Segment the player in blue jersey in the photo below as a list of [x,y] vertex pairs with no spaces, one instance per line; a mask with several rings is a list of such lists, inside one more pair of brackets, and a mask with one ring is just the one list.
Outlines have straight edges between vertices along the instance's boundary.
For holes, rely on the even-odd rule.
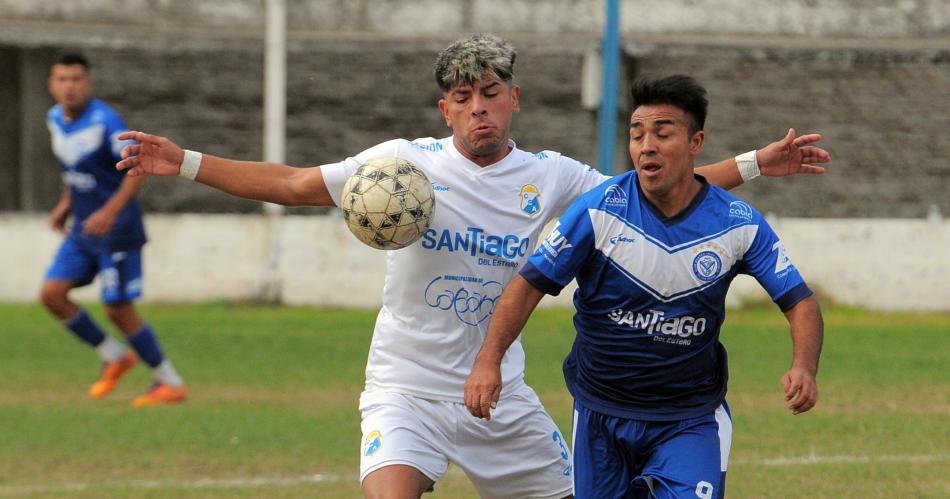
[[823,334],[820,308],[780,242],[761,214],[739,199],[694,174],[694,160],[703,145],[707,103],[705,90],[689,77],[679,75],[653,81],[641,80],[633,84],[629,150],[636,170],[611,179],[576,200],[501,296],[465,390],[465,402],[473,416],[490,419],[500,395],[499,363],[544,294],[556,294],[575,277],[579,286],[574,296],[576,340],[564,363],[565,381],[575,400],[574,432],[575,494],[577,498],[680,497],[722,498],[731,440],[731,419],[725,398],[728,375],[726,352],[719,339],[728,287],[737,274],[752,274],[789,319],[793,346],[792,366],[781,378],[788,407],[795,415],[812,409],[817,399],[816,376]]
[[[141,247],[147,242],[140,209],[135,197],[145,178],[131,178],[113,167],[126,143],[116,137],[128,129],[121,117],[104,102],[93,97],[88,61],[80,54],[70,53],[61,55],[52,66],[48,82],[49,90],[56,103],[48,113],[47,120],[54,154],[61,164],[65,186],[61,199],[51,212],[50,225],[66,236],[45,277],[40,296],[42,304],[79,339],[94,348],[103,363],[99,379],[89,388],[89,396],[98,399],[112,391],[121,377],[141,359],[152,369],[156,382],[149,391],[132,401],[138,407],[184,400],[187,392],[181,377],[163,353],[152,327],[141,318],[132,302],[141,295],[142,281]],[[68,297],[70,290],[90,284],[98,274],[102,285],[102,298],[108,318],[124,335],[134,354],[100,327],[85,310]],[[71,227],[67,228],[67,221],[72,216]]]

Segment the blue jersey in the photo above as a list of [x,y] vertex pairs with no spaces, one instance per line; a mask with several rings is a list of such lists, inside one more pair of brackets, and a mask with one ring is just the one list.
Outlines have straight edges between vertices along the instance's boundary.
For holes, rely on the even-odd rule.
[[541,291],[555,295],[576,276],[578,287],[574,297],[576,340],[564,364],[565,380],[573,396],[584,406],[610,416],[653,421],[682,420],[713,412],[724,400],[728,375],[726,352],[718,337],[725,317],[725,298],[732,279],[739,273],[752,274],[784,311],[811,294],[797,269],[790,262],[780,241],[761,215],[738,198],[696,176],[703,184],[700,192],[680,214],[668,219],[641,194],[635,171],[611,179],[576,200],[521,271],[521,275]]
[[140,206],[134,198],[129,202],[117,218],[112,230],[105,238],[82,236],[82,226],[87,217],[104,205],[119,188],[126,174],[116,169],[115,164],[120,158],[121,149],[126,143],[116,139],[117,134],[127,130],[127,126],[117,112],[100,100],[92,98],[81,115],[72,120],[67,120],[60,105],[53,106],[47,114],[47,125],[50,132],[53,152],[63,168],[63,180],[71,193],[73,224],[71,236],[92,247],[110,251],[118,251],[139,248],[144,244],[146,239]]

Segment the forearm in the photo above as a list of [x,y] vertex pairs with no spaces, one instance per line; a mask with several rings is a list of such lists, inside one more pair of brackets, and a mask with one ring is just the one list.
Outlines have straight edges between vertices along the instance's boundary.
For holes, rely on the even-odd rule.
[[696,173],[706,178],[710,183],[727,190],[730,190],[742,184],[743,180],[740,174],[735,158],[729,158],[719,162],[695,168]]
[[235,196],[289,206],[311,205],[316,206],[332,206],[333,202],[322,179],[322,174],[315,168],[294,168],[289,166],[263,162],[237,161],[204,154],[195,180],[199,182]]
[[122,182],[119,188],[100,209],[116,215],[121,212],[124,208],[138,193],[145,181],[145,177],[125,177]]
[[802,368],[813,374],[817,374],[819,362],[823,341],[823,321],[819,305],[813,298],[809,297],[800,302],[786,313],[791,327],[791,336],[793,345],[792,368]]
[[544,294],[519,275],[507,286],[493,312],[486,337],[477,358],[477,362],[490,362],[499,364],[510,346],[519,336],[532,312],[543,297]]

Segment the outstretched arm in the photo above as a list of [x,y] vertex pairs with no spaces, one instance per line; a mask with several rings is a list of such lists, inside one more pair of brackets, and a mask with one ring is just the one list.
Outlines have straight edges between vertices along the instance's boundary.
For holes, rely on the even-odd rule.
[[[808,134],[796,137],[795,129],[790,129],[785,137],[756,151],[754,156],[757,168],[761,175],[778,177],[799,174],[822,174],[826,169],[818,164],[832,161],[830,155],[825,149],[811,145],[821,140],[821,134]],[[746,180],[751,180],[757,173],[742,175],[735,157],[697,168],[696,173],[705,176],[709,182],[726,189],[731,189],[740,185]]]
[[[195,180],[235,196],[290,206],[310,205],[315,206],[332,206],[333,202],[319,168],[294,168],[289,166],[263,162],[238,161],[202,154]],[[151,175],[170,176],[179,175],[186,151],[167,138],[138,131],[127,131],[118,136],[118,140],[135,140],[137,144],[126,146],[122,152],[122,160],[115,166],[121,170],[128,170],[128,176]]]
[[819,304],[810,296],[802,300],[785,313],[791,327],[791,334],[793,347],[792,367],[782,376],[781,381],[789,408],[795,415],[808,411],[815,405],[818,395],[816,377],[823,340],[823,322]]
[[537,289],[519,274],[506,287],[492,315],[487,334],[464,388],[464,400],[468,409],[473,416],[487,420],[491,420],[491,410],[495,408],[500,397],[501,387],[501,362],[508,349],[521,332],[532,312],[545,294]]

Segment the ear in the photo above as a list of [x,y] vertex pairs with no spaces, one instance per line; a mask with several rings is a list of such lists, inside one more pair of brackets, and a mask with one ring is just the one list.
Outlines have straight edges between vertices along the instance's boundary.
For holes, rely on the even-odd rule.
[[443,98],[438,101],[438,106],[442,114],[447,126],[450,128],[452,127],[451,119],[447,112],[447,101]]
[[690,155],[694,156],[698,155],[703,145],[704,141],[704,131],[699,131],[692,135],[690,142]]
[[511,87],[512,111],[515,112],[520,112],[520,86],[514,83]]

